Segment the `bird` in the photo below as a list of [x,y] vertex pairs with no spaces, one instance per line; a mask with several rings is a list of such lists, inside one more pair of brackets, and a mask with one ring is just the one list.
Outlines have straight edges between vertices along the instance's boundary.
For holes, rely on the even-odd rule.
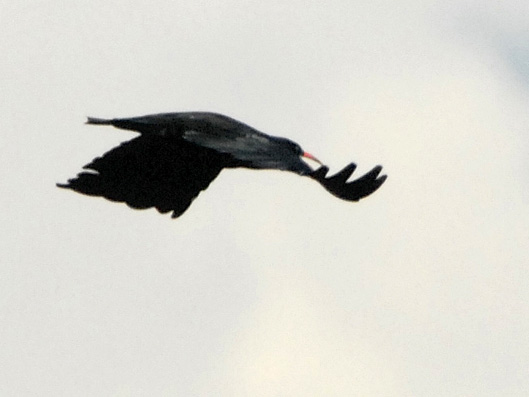
[[[383,168],[378,165],[357,180],[347,182],[357,166],[352,162],[334,176],[326,177],[329,169],[315,157],[302,149],[300,145],[286,138],[270,136],[242,122],[221,114],[210,112],[177,112],[155,114],[137,117],[107,119],[88,117],[86,123],[92,125],[107,125],[136,132],[140,135],[125,142],[94,159],[75,177],[64,183],[57,183],[58,187],[72,190],[85,195],[103,197],[111,201],[122,202],[135,209],[155,208],[162,214],[172,212],[171,218],[177,218],[185,212],[201,191],[205,190],[224,168],[272,169],[286,171],[309,177],[318,182],[329,192],[338,198],[349,201],[357,201],[375,192],[386,181],[387,175],[378,176]],[[309,159],[319,164],[319,168],[314,170],[302,159]]]

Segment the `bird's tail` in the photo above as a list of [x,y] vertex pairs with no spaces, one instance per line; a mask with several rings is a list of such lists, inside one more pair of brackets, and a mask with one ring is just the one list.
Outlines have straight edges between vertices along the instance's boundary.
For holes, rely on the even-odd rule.
[[95,118],[91,117],[87,117],[87,119],[86,124],[101,125],[110,125],[112,124],[112,120],[108,119]]

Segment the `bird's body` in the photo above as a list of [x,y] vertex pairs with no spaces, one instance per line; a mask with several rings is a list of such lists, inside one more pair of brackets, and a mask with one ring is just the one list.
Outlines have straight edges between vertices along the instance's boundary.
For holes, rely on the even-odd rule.
[[303,152],[297,144],[285,138],[269,136],[247,125],[229,117],[220,114],[204,112],[184,112],[180,113],[169,113],[124,119],[115,119],[111,120],[88,118],[88,124],[109,124],[119,128],[133,130],[139,132],[143,135],[161,136],[169,140],[181,140],[228,155],[227,168],[242,167],[258,169],[277,169],[295,172],[304,175],[309,173],[313,170],[305,163],[292,155],[292,153],[302,156]]
[[311,155],[303,151],[298,144],[285,138],[269,136],[241,122],[220,114],[204,112],[183,112],[159,114],[132,118],[108,119],[88,118],[87,124],[112,125],[118,128],[140,132],[139,136],[113,149],[85,166],[86,170],[60,187],[68,188],[87,195],[102,196],[114,201],[124,202],[134,208],[156,207],[162,213],[173,211],[172,217],[178,217],[187,209],[195,197],[225,168],[242,167],[256,169],[278,169],[314,178],[333,194],[343,199],[355,201],[372,193],[384,182],[386,176],[378,177],[381,167],[377,167],[357,181],[345,183],[355,167],[353,163],[332,178],[326,178],[327,166],[314,171],[300,158],[305,157],[318,161]]

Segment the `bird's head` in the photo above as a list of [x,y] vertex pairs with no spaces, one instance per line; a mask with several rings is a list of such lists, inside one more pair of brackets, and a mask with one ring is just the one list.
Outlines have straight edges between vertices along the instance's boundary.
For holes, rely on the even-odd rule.
[[302,149],[300,145],[288,139],[274,137],[272,141],[275,143],[275,148],[274,152],[279,155],[280,159],[273,168],[291,171],[295,172],[301,175],[308,175],[313,171],[309,165],[302,159],[309,159],[321,165],[322,164],[316,157]]
[[303,150],[300,145],[288,139],[284,138],[276,138],[276,142],[280,143],[280,145],[290,153],[296,156],[296,157],[309,159],[319,164],[320,165],[324,165],[316,157],[309,153]]

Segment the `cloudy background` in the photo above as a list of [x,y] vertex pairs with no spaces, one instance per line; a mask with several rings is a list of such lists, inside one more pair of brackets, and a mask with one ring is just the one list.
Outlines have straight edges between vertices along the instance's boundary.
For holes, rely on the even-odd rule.
[[[142,396],[529,396],[529,136],[529,4],[521,1],[266,1],[56,1],[2,1],[0,57],[0,392],[1,396],[52,395]],[[336,170],[355,160],[361,174],[380,162],[390,178],[377,193],[356,205],[338,200],[311,180],[275,171],[230,170],[223,172],[178,221],[152,210],[134,211],[123,205],[59,190],[53,185],[75,175],[89,160],[134,135],[129,132],[83,125],[85,116],[120,117],[181,110],[209,110],[228,114],[268,133],[292,138]]]

